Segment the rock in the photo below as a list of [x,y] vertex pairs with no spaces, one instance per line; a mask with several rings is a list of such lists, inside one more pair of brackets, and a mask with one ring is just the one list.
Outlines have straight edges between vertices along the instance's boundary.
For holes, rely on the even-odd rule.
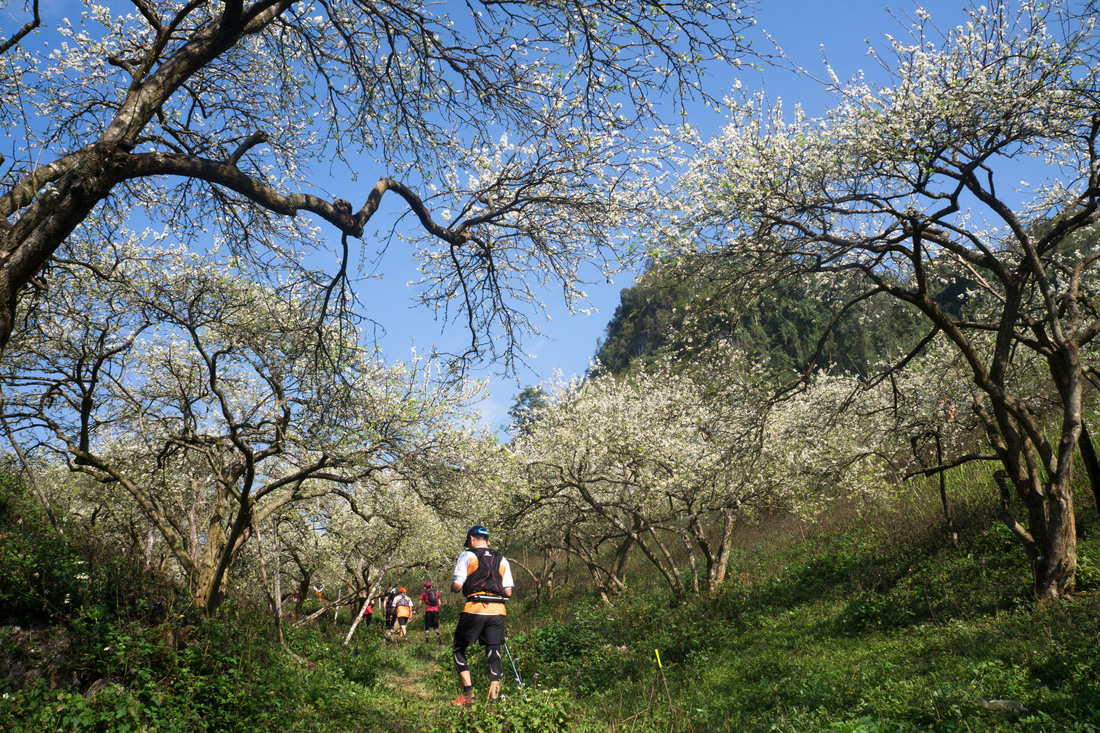
[[9,680],[16,689],[45,679],[52,690],[60,686],[79,687],[79,674],[71,668],[71,661],[68,655],[70,644],[67,628],[59,626],[46,626],[27,629],[16,626],[0,627],[0,675]]
[[985,709],[1005,715],[1018,716],[1028,713],[1029,711],[1025,706],[1018,702],[1010,700],[986,700],[978,698],[979,705]]

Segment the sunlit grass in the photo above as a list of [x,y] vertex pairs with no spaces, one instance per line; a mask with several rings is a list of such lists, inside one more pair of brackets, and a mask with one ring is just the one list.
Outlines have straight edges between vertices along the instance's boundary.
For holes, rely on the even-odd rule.
[[[628,593],[609,607],[601,601],[582,568],[573,565],[558,575],[566,581],[536,606],[521,586],[511,612],[504,701],[492,710],[481,700],[469,711],[448,704],[459,693],[448,644],[426,643],[418,630],[404,643],[385,639],[376,625],[342,644],[350,618],[325,616],[301,628],[287,627],[287,642],[308,664],[299,663],[277,646],[269,616],[259,603],[230,602],[217,620],[199,623],[180,610],[158,625],[141,622],[142,603],[118,605],[121,598],[142,598],[141,580],[130,573],[89,583],[70,652],[85,668],[120,680],[118,692],[93,699],[74,694],[60,698],[43,686],[20,694],[8,687],[0,725],[14,731],[58,730],[58,720],[89,721],[90,730],[109,718],[138,730],[190,731],[206,709],[223,730],[329,733],[354,730],[412,733],[518,733],[547,730],[652,733],[678,731],[828,731],[832,733],[892,731],[1100,731],[1100,528],[1090,492],[1078,491],[1079,593],[1069,602],[1039,607],[1030,595],[1030,578],[1023,553],[1005,528],[993,520],[989,471],[974,469],[952,473],[948,494],[960,546],[948,542],[937,483],[908,483],[890,506],[840,502],[811,524],[780,516],[763,517],[740,527],[727,581],[719,593],[677,607],[643,561],[627,570]],[[4,536],[8,551],[69,558],[77,576],[87,567],[75,548],[61,553],[56,536],[24,533]],[[133,651],[120,657],[88,643],[107,634]],[[480,696],[488,689],[484,659],[474,647],[474,682]],[[164,644],[168,627],[188,637],[183,651]],[[512,657],[525,686],[513,680]],[[96,588],[111,596],[96,603]]]
[[[1030,577],[1023,553],[1004,527],[992,520],[990,472],[974,469],[953,475],[948,491],[960,543],[956,550],[947,539],[937,485],[916,484],[890,508],[846,505],[808,527],[783,519],[762,522],[743,534],[726,587],[717,596],[674,609],[659,594],[629,595],[614,609],[575,612],[573,620],[551,623],[524,644],[556,683],[570,686],[588,708],[614,726],[617,720],[643,721],[654,730],[947,731],[1100,730],[1100,636],[1097,619],[1100,606],[1090,561],[1100,550],[1095,540],[1096,514],[1087,495],[1078,502],[1082,588],[1074,601],[1039,608],[1030,596]],[[606,669],[609,648],[618,650],[620,677]],[[988,701],[1006,701],[1020,705],[1015,714]],[[581,654],[570,643],[576,639],[596,647]],[[665,668],[657,670],[655,649],[660,651]]]

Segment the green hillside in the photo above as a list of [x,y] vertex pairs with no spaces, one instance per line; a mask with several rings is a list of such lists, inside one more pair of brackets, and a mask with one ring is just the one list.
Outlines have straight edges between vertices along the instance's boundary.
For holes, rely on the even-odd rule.
[[[634,285],[621,291],[620,299],[595,355],[603,370],[617,375],[626,372],[635,361],[644,363],[664,349],[680,354],[720,339],[729,339],[773,373],[802,372],[812,368],[856,374],[872,372],[875,363],[902,353],[922,338],[921,323],[912,310],[897,302],[882,298],[858,301],[833,321],[844,305],[855,299],[859,292],[844,278],[829,276],[790,278],[753,292],[740,292],[735,272],[680,275],[666,274],[664,263],[653,263]],[[948,282],[936,295],[942,308],[955,308],[966,285],[965,280]]]
[[[582,567],[563,567],[558,587],[535,604],[533,589],[519,577],[517,601],[511,609],[505,699],[495,708],[452,709],[448,701],[458,692],[448,649],[415,633],[403,644],[384,636],[377,624],[342,645],[350,620],[347,609],[286,632],[289,653],[281,649],[269,614],[259,600],[244,594],[211,620],[188,610],[186,594],[165,586],[90,538],[58,537],[16,481],[4,483],[0,535],[0,649],[2,653],[0,728],[5,731],[546,731],[1100,731],[1100,567],[1099,523],[1090,497],[1079,494],[1079,591],[1073,601],[1036,607],[1004,526],[990,523],[982,493],[963,485],[953,487],[960,547],[945,540],[932,492],[917,491],[888,511],[857,505],[837,506],[814,525],[775,517],[741,527],[728,579],[719,593],[675,607],[645,566],[630,569],[628,592],[609,607],[592,592]],[[474,687],[485,693],[484,662],[475,655]],[[454,604],[444,608],[444,628],[454,627]]]

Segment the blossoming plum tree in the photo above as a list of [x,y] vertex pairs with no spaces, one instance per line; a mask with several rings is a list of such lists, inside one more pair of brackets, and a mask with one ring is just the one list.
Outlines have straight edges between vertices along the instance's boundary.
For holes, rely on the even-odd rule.
[[[582,262],[605,268],[625,217],[645,205],[625,184],[632,171],[651,162],[643,139],[658,116],[657,97],[675,104],[697,94],[706,63],[726,63],[743,49],[739,34],[748,18],[736,5],[692,0],[670,4],[512,0],[462,2],[239,0],[133,0],[130,14],[115,5],[84,0],[81,18],[51,17],[54,7],[27,0],[22,12],[6,6],[20,29],[0,42],[0,126],[19,138],[9,158],[0,157],[0,350],[12,334],[16,298],[44,269],[63,241],[74,236],[92,240],[151,223],[181,241],[205,249],[211,239],[243,259],[296,263],[301,253],[323,246],[323,234],[299,214],[308,212],[343,236],[343,265],[332,280],[319,284],[333,310],[347,294],[348,237],[362,237],[387,192],[399,196],[417,251],[423,274],[421,297],[471,329],[470,354],[516,357],[516,338],[531,326],[525,306],[537,305],[538,286],[557,281],[575,303]],[[88,218],[97,208],[115,211],[115,229],[98,229]],[[355,205],[325,189],[334,185],[358,200]]]
[[451,482],[481,442],[496,443],[470,426],[479,384],[438,374],[431,363],[384,365],[372,351],[351,345],[336,351],[338,359],[310,358],[319,305],[308,297],[308,287],[276,271],[270,284],[236,277],[236,267],[178,249],[152,249],[116,240],[110,248],[73,252],[68,264],[54,263],[49,306],[31,310],[3,365],[8,425],[42,441],[35,452],[49,451],[108,487],[120,487],[156,528],[186,578],[196,605],[212,613],[224,598],[230,564],[257,530],[296,503],[317,518],[333,512],[333,501],[365,522],[397,516],[401,497],[417,496],[430,507],[446,508],[455,490]]
[[[552,542],[583,560],[605,592],[622,592],[624,559],[636,548],[658,569],[676,598],[705,590],[713,593],[725,579],[736,521],[746,515],[770,508],[810,514],[842,490],[878,493],[886,485],[877,472],[876,450],[861,438],[863,433],[875,434],[876,409],[863,409],[862,432],[850,417],[842,430],[832,421],[842,414],[839,407],[858,397],[851,379],[820,376],[804,389],[777,399],[772,386],[743,354],[724,345],[688,364],[664,357],[619,379],[608,375],[548,386],[549,406],[537,410],[511,446],[511,460],[525,475],[516,499],[525,523],[537,526],[545,544]],[[677,545],[687,559],[686,573],[679,567]]]
[[[1095,10],[1091,4],[1021,2],[972,7],[968,23],[943,34],[923,10],[916,14],[910,39],[891,39],[892,56],[880,56],[886,80],[881,86],[862,78],[843,84],[830,72],[837,102],[823,119],[811,119],[797,110],[793,118],[756,97],[734,107],[732,123],[719,137],[701,146],[674,207],[689,213],[684,248],[753,278],[796,272],[844,272],[866,283],[861,297],[892,297],[913,305],[925,319],[930,336],[941,333],[959,354],[976,389],[966,408],[976,412],[999,462],[999,516],[1025,549],[1038,598],[1055,600],[1073,592],[1076,563],[1076,535],[1072,486],[1075,456],[1083,430],[1082,402],[1087,382],[1097,383],[1095,367],[1088,354],[1100,329],[1096,224],[1100,218],[1100,79]],[[945,282],[964,283],[963,308],[948,308],[935,297]],[[1024,361],[1043,366],[1042,380],[1020,367]],[[1057,406],[1053,416],[1040,408],[1045,399]]]

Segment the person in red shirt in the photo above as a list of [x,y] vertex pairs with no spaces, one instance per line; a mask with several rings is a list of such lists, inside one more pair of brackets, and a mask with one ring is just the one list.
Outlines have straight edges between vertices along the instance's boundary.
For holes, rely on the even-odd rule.
[[438,591],[434,590],[431,582],[427,580],[424,584],[425,589],[421,594],[416,608],[418,612],[422,603],[425,607],[424,622],[424,639],[427,643],[430,639],[430,630],[435,629],[438,643],[442,645],[443,641],[439,625],[440,599]]

